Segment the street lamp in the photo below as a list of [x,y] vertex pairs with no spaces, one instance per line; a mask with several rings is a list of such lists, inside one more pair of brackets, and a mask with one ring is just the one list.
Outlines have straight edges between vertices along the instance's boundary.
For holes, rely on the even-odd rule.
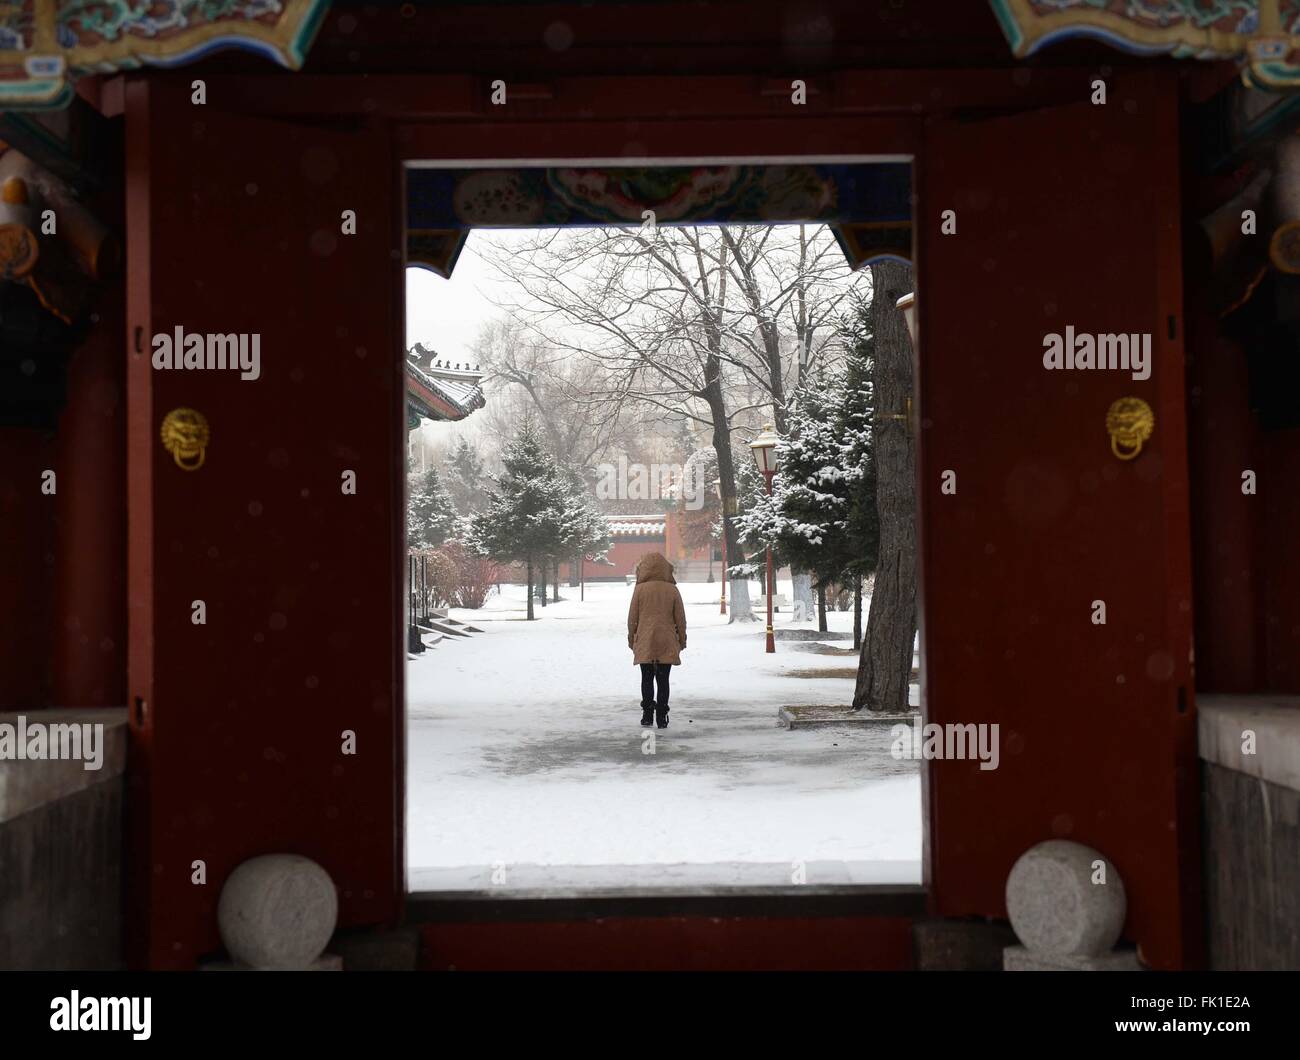
[[[772,494],[772,480],[777,468],[776,448],[779,438],[770,423],[764,429],[751,443],[751,447],[757,467],[764,478],[769,502]],[[770,542],[766,550],[766,590],[767,608],[766,653],[775,652],[773,622],[773,593],[774,585],[772,552]]]

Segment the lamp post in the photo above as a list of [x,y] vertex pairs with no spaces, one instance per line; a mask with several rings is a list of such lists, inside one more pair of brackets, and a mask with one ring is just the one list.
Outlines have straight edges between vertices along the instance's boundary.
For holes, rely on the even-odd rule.
[[[769,502],[772,494],[772,480],[777,468],[776,446],[779,439],[770,423],[764,429],[751,443],[751,449],[758,469],[764,478]],[[766,551],[766,592],[767,608],[766,653],[775,652],[773,621],[773,591],[774,587],[772,549],[769,542]]]
[[720,517],[722,560],[720,610],[721,615],[726,615],[726,588],[728,579],[727,570],[726,513],[723,501],[722,482],[720,478],[714,484],[720,503]]

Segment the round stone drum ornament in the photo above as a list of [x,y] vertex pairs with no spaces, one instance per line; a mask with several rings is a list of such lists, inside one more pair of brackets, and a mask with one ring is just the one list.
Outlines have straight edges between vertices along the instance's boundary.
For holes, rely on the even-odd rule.
[[169,412],[163,419],[160,433],[163,446],[173,457],[176,464],[184,470],[193,471],[203,466],[206,450],[210,440],[210,429],[206,418],[196,410],[185,408],[177,408]]
[[338,912],[337,892],[329,875],[319,864],[299,855],[277,854],[254,857],[235,868],[222,888],[217,911],[220,936],[231,957],[239,963],[256,969],[306,970],[321,956],[335,929]]
[[1020,941],[1031,951],[1056,956],[1096,957],[1110,952],[1120,935],[1126,914],[1126,893],[1121,879],[1113,864],[1096,850],[1068,840],[1053,840],[1040,843],[1026,851],[1013,866],[1006,883],[1006,902],[1011,925]]
[[1149,404],[1139,397],[1125,397],[1117,400],[1110,406],[1106,416],[1106,428],[1110,436],[1113,455],[1122,460],[1130,460],[1136,457],[1154,431],[1154,413]]

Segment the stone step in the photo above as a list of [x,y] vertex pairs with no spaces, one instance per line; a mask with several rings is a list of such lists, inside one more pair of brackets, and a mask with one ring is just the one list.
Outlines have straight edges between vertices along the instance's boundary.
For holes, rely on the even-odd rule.
[[852,641],[852,632],[829,631],[823,632],[813,629],[786,627],[779,627],[774,630],[775,640],[810,641],[840,641],[845,640]]
[[864,710],[854,712],[849,704],[841,705],[799,705],[783,707],[778,711],[778,720],[782,726],[790,730],[832,726],[857,727],[893,726],[899,724],[910,724],[918,715],[917,711],[902,713],[876,713]]
[[441,617],[440,621],[456,629],[462,629],[469,632],[483,632],[483,630],[477,627],[457,619],[446,617]]
[[468,638],[470,627],[455,628],[449,624],[439,620],[435,620],[429,619],[426,625],[419,627],[422,631],[429,632],[436,632],[460,638]]

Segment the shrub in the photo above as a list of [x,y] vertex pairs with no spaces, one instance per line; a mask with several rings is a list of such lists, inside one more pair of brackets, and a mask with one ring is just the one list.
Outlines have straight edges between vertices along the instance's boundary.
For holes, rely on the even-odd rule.
[[[467,609],[480,609],[500,578],[496,565],[489,559],[472,552],[459,542],[449,542],[431,554],[437,558],[437,595],[451,606]],[[431,574],[435,563],[431,557]]]

